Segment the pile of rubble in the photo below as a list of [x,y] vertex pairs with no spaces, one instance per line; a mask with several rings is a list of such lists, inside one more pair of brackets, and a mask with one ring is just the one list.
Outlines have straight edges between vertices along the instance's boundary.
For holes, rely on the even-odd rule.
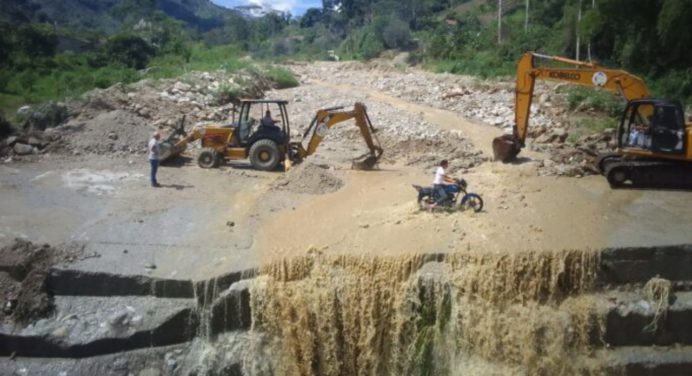
[[274,84],[255,71],[242,71],[234,74],[219,71],[215,72],[191,72],[175,80],[154,80],[146,79],[129,85],[117,84],[105,89],[97,89],[84,94],[81,99],[60,103],[51,102],[37,106],[25,106],[19,109],[17,118],[22,126],[20,131],[1,141],[0,154],[18,157],[52,152],[77,155],[90,154],[112,154],[121,155],[145,153],[147,139],[153,130],[177,125],[184,114],[187,127],[200,122],[221,122],[230,119],[233,106],[229,101],[237,97],[261,97]]
[[[313,86],[306,85],[277,92],[268,92],[268,97],[281,97],[289,100],[292,138],[299,140],[319,109],[343,106],[343,111],[350,111],[353,107],[354,102],[366,103],[368,116],[377,130],[375,135],[382,145],[384,152],[380,163],[399,163],[426,168],[436,166],[442,157],[458,161],[453,168],[468,168],[482,163],[485,159],[481,154],[469,141],[461,131],[452,131],[442,130],[426,121],[421,114],[413,114],[403,111],[383,102],[368,100],[366,93],[355,96],[336,90],[318,90]],[[367,148],[353,119],[337,124],[329,130],[317,152],[319,154],[337,150],[342,151],[344,161],[350,160],[367,152]],[[331,155],[332,159],[339,158],[335,155]]]

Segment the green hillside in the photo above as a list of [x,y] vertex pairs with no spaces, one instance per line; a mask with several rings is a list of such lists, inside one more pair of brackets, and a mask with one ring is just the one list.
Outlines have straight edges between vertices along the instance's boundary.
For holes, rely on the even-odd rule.
[[[501,13],[498,0],[323,0],[323,7],[310,9],[300,18],[274,11],[256,19],[234,10],[223,9],[205,0],[13,0],[0,11],[0,108],[10,111],[18,105],[75,95],[94,87],[105,87],[117,82],[129,82],[146,77],[171,77],[183,71],[197,68],[214,69],[246,55],[269,62],[285,59],[319,60],[329,59],[331,50],[342,59],[372,59],[387,51],[405,51],[409,53],[409,62],[432,70],[492,77],[513,75],[516,60],[523,52],[531,50],[586,60],[590,58],[608,66],[622,68],[644,77],[656,95],[679,99],[692,105],[692,54],[688,47],[692,41],[692,2],[685,0],[503,0]],[[498,12],[502,15],[498,29]]]

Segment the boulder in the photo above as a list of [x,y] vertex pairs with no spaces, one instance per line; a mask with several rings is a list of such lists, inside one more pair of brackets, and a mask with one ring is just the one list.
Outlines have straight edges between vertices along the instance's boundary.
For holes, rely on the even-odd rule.
[[14,152],[18,155],[26,155],[35,153],[35,148],[30,145],[25,144],[21,143],[15,143],[13,148]]
[[22,111],[22,115],[18,114],[18,120],[23,123],[24,129],[31,130],[38,130],[42,131],[48,128],[57,126],[69,118],[69,112],[66,106],[60,103],[52,101],[50,101],[26,111]]

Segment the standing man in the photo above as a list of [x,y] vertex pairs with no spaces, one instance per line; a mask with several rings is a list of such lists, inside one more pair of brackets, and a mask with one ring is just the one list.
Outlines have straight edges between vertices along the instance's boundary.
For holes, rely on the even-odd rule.
[[445,189],[445,185],[454,184],[454,179],[453,179],[446,175],[445,169],[448,167],[448,161],[446,160],[442,160],[436,170],[433,185],[434,190],[437,194],[437,201],[428,208],[432,211],[436,207],[442,203],[447,199],[447,193]]
[[160,151],[159,144],[160,136],[161,138],[160,132],[156,131],[152,136],[148,143],[149,159],[150,164],[151,168],[151,173],[150,178],[152,187],[158,187],[162,186],[157,182],[156,176],[158,168]]

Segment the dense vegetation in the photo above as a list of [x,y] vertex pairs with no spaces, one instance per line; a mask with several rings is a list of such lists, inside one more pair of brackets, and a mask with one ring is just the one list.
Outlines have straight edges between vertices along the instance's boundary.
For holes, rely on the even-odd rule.
[[[65,0],[61,9],[56,2],[37,0],[13,0],[0,13],[0,109],[11,110],[23,104],[76,95],[95,87],[107,87],[116,82],[129,82],[146,77],[173,77],[187,70],[239,69],[248,64],[239,58],[250,54],[256,59],[276,60],[288,57],[309,60],[330,58],[330,49],[343,59],[371,59],[386,50],[409,51],[409,63],[423,64],[433,70],[474,74],[486,77],[513,74],[516,59],[527,50],[572,57],[591,58],[609,66],[620,67],[645,77],[655,94],[680,99],[692,105],[692,54],[688,47],[692,41],[692,1],[686,0],[503,0],[501,26],[497,28],[498,0],[323,0],[323,8],[310,9],[299,19],[281,12],[270,12],[255,18],[236,10],[221,10],[204,0]],[[273,71],[274,75],[287,82],[295,81],[284,72]],[[100,18],[87,23],[79,14]],[[78,5],[86,8],[81,14]]]

